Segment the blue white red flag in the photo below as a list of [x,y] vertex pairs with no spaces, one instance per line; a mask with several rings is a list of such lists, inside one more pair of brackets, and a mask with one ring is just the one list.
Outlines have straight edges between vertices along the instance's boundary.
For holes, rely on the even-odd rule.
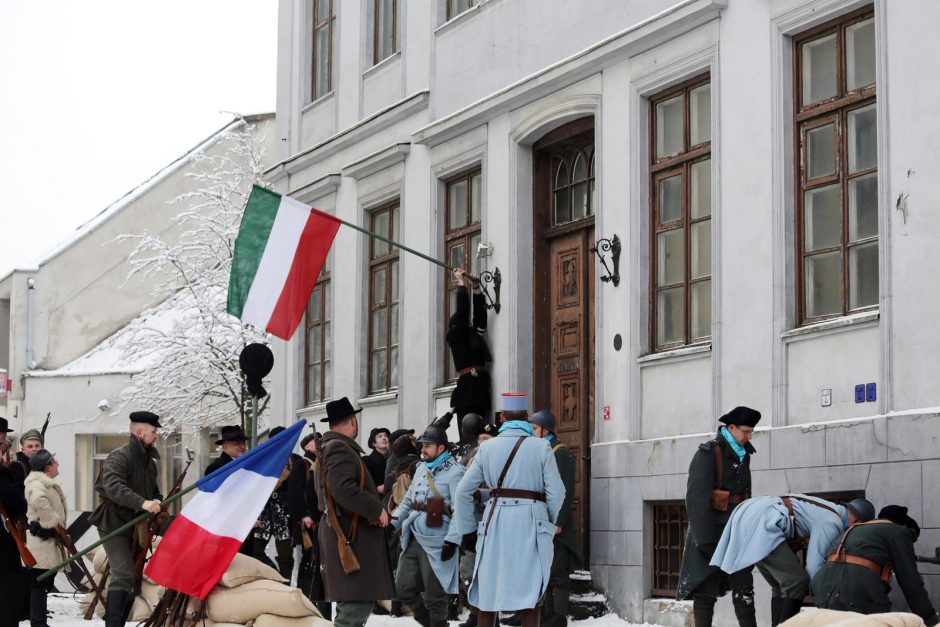
[[158,584],[203,600],[221,577],[253,527],[284,469],[306,423],[301,420],[269,440],[196,482],[197,491],[170,526],[147,565],[145,574]]

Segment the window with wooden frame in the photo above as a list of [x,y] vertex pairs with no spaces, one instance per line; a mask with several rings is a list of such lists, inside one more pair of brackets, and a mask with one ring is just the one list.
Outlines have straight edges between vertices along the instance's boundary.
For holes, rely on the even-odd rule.
[[552,157],[552,225],[557,226],[580,220],[594,215],[596,202],[595,173],[595,153],[592,133],[582,135],[580,142],[576,141],[563,152]]
[[688,518],[685,503],[681,501],[650,503],[652,514],[653,541],[652,552],[652,595],[657,596],[674,598],[677,591],[686,536],[688,529]]
[[446,14],[446,19],[449,20],[479,3],[478,0],[446,0],[447,9]]
[[333,0],[313,0],[312,74],[311,93],[311,101],[316,100],[332,91],[332,67],[334,26],[335,18]]
[[712,291],[711,207],[711,100],[710,79],[707,75],[698,77],[654,96],[650,100],[650,310],[651,347],[654,351],[708,342],[711,336]]
[[[368,388],[370,395],[398,388],[399,318],[399,250],[388,243],[375,238],[370,238],[369,273],[369,363]],[[399,237],[399,204],[397,200],[370,213],[370,230],[393,241]]]
[[877,132],[875,22],[871,7],[815,28],[794,38],[794,125],[796,188],[797,319],[801,325],[879,307]]
[[329,399],[331,383],[331,282],[328,258],[314,287],[307,305],[306,318],[305,367],[305,395],[306,405],[312,405]]
[[398,24],[398,0],[373,0],[373,64],[377,64],[383,60],[391,56],[398,51],[398,38],[397,34]]
[[[446,183],[446,205],[445,246],[448,263],[451,267],[462,268],[473,274],[479,274],[480,267],[476,252],[481,236],[482,176],[480,168],[450,178]],[[448,272],[445,276],[445,326],[456,309],[457,284],[452,273]],[[455,381],[457,377],[449,347],[445,341],[444,346],[444,364],[445,382]],[[468,291],[472,291],[468,285]]]

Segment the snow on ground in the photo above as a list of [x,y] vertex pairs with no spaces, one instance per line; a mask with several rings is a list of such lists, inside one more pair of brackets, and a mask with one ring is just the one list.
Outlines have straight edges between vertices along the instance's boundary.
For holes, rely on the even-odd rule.
[[[101,619],[96,618],[90,621],[83,621],[77,597],[73,599],[72,594],[58,593],[49,595],[48,608],[52,615],[49,623],[55,627],[103,627],[104,623]],[[569,621],[569,627],[656,627],[655,625],[630,623],[613,614],[608,614],[598,618],[594,618],[578,621]],[[409,617],[397,617],[372,615],[367,622],[368,627],[417,627],[418,623]],[[29,621],[24,621],[19,624],[24,627],[28,627]],[[458,623],[452,622],[450,627],[455,627]]]

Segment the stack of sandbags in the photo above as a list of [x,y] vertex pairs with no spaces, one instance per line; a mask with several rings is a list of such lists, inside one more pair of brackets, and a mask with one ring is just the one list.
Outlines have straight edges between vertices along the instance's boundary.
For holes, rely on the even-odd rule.
[[852,612],[847,612],[824,609],[812,609],[803,612],[781,624],[781,627],[915,627],[921,627],[925,625],[924,621],[918,616],[913,614],[897,612],[865,615]]
[[[145,576],[141,588],[141,593],[135,600],[128,619],[130,621],[140,621],[145,620],[149,617],[165,591],[164,587],[157,584]],[[91,560],[94,570],[92,574],[99,585],[108,561],[103,547],[100,546],[86,556]],[[94,592],[89,592],[83,598],[81,603],[83,612],[94,597]],[[104,608],[101,603],[97,603],[95,612],[100,619],[104,617]],[[103,591],[106,599],[107,591],[110,586],[110,576]],[[154,539],[154,548],[158,544],[159,538]]]

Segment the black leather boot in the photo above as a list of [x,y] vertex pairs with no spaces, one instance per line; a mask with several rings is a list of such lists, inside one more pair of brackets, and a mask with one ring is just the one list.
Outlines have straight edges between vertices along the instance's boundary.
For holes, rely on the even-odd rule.
[[424,627],[431,627],[431,621],[430,614],[426,607],[422,603],[418,603],[416,608],[409,606],[412,611],[413,619]]
[[500,624],[511,627],[520,627],[522,624],[522,617],[521,612],[515,612],[508,617],[499,619]]
[[714,610],[714,602],[710,603],[705,603],[694,599],[693,604],[693,611],[694,627],[712,627],[712,623]]
[[49,627],[47,621],[47,596],[45,588],[35,587],[30,587],[30,627]]
[[782,598],[781,600],[778,618],[779,623],[782,623],[795,616],[799,613],[802,606],[802,599]]
[[776,627],[780,622],[780,618],[781,598],[777,596],[772,596],[771,601],[771,623],[772,627]]
[[458,627],[477,627],[478,623],[478,617],[477,613],[471,612],[468,617],[466,621],[460,623]]
[[104,618],[105,623],[105,627],[124,627],[126,620],[126,611],[127,599],[129,595],[126,591],[118,590],[112,590],[107,592],[106,605],[106,610]]
[[753,605],[749,606],[735,606],[734,611],[740,627],[757,627],[755,607]]

